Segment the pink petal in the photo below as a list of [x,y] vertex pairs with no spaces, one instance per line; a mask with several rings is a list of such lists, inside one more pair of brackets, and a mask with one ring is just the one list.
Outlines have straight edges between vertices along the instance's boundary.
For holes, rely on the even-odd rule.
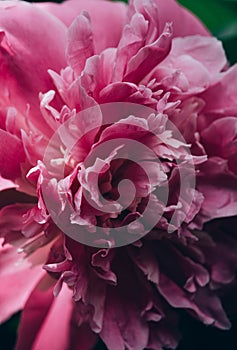
[[9,105],[13,104],[17,109],[26,114],[28,102],[30,105],[29,117],[34,117],[34,122],[41,131],[45,124],[38,109],[38,92],[50,90],[53,86],[47,70],[51,68],[58,71],[66,65],[65,56],[66,32],[66,28],[58,19],[30,4],[22,1],[0,1],[0,22],[1,32],[0,55],[2,63],[0,70],[0,85],[5,87],[0,96],[0,100]]
[[171,42],[172,28],[170,24],[167,24],[163,32],[157,40],[151,44],[141,48],[136,55],[132,57],[128,63],[124,79],[124,81],[130,81],[135,83],[139,83],[149,72],[167,56],[171,47]]
[[58,297],[53,297],[53,284],[55,283],[47,274],[38,284],[30,296],[26,304],[23,312],[19,330],[19,334],[17,343],[16,350],[23,350],[27,349],[38,350],[46,349],[59,350],[63,350],[67,349],[74,350],[91,350],[94,346],[97,340],[97,336],[91,331],[87,325],[82,325],[80,328],[77,323],[72,319],[73,311],[72,291],[64,284]]
[[161,81],[163,85],[165,85],[167,89],[177,89],[186,92],[187,90],[192,93],[201,92],[219,79],[219,74],[227,64],[227,61],[221,42],[214,38],[208,37],[203,37],[199,35],[180,38],[175,38],[172,42],[172,48],[168,56],[157,69],[155,73],[157,79]]
[[148,23],[143,16],[139,13],[135,13],[130,20],[130,22],[125,26],[120,40],[118,45],[116,61],[116,68],[114,72],[113,81],[120,81],[124,75],[127,63],[144,45],[148,30]]
[[237,198],[236,183],[236,179],[229,176],[219,175],[221,176],[215,177],[209,176],[208,179],[201,180],[202,182],[198,185],[198,189],[204,194],[204,201],[202,205],[201,212],[201,216],[203,216],[203,222],[216,218],[225,217],[230,216],[237,215]]
[[221,157],[225,159],[229,159],[232,155],[236,155],[237,151],[237,144],[236,140],[237,132],[237,117],[229,117],[227,116],[216,120],[201,132],[202,143],[207,151],[208,155],[211,156]]
[[237,65],[234,66],[224,73],[222,73],[222,79],[216,84],[210,88],[204,93],[200,96],[205,100],[206,104],[205,109],[204,107],[205,112],[209,113],[213,113],[229,115],[236,116],[237,114],[236,86],[237,76]]
[[39,282],[30,295],[25,306],[22,314],[20,326],[18,332],[18,338],[16,348],[18,350],[32,349],[32,346],[39,330],[45,319],[53,301],[53,294],[52,279],[46,274]]
[[128,97],[137,92],[138,88],[135,84],[131,83],[123,82],[116,82],[106,86],[105,88],[101,90],[100,95],[100,103],[113,102],[120,102],[125,100],[126,101]]
[[93,97],[97,100],[99,97],[99,92],[111,82],[113,72],[114,64],[116,57],[116,49],[110,48],[106,50],[100,55],[93,56],[87,60],[83,74],[81,77],[81,83],[85,90],[93,93]]
[[26,260],[22,260],[21,256],[17,252],[17,247],[11,246],[7,243],[4,247],[0,246],[0,267],[1,265],[0,274],[1,281],[0,288],[0,322],[4,321],[8,318],[14,313],[22,309],[32,290],[41,277],[45,273],[40,266],[36,266],[33,268],[31,268],[31,264]]
[[60,4],[44,3],[34,5],[38,6],[52,13],[68,26],[73,22],[74,18],[80,14],[83,9],[89,12],[92,22],[95,46],[95,51],[99,52],[108,47],[114,47],[118,44],[125,21],[126,21],[127,7],[124,3],[119,2],[117,3],[113,3],[109,1],[97,0],[68,0],[59,5]]
[[23,223],[24,221],[23,217],[27,212],[28,210],[32,209],[33,205],[33,204],[20,203],[16,203],[18,204],[6,205],[0,210],[0,227],[1,237],[4,237],[8,235],[12,232],[20,232],[23,227]]
[[174,29],[174,36],[179,37],[192,35],[199,34],[205,36],[209,36],[210,34],[208,31],[199,20],[196,16],[191,13],[186,9],[182,7],[174,0],[154,0],[157,5],[160,17],[160,31],[162,31],[166,22],[172,22]]
[[85,65],[86,59],[94,54],[94,49],[92,31],[90,20],[88,13],[83,13],[75,19],[69,28],[68,33],[67,57],[67,59],[69,64],[77,75],[80,75]]
[[[68,345],[70,330],[70,324],[72,313],[73,304],[72,301],[72,293],[66,285],[63,285],[62,289],[58,297],[53,299],[53,301],[41,327],[37,329],[37,334],[32,347],[32,350],[40,350],[44,349],[59,350],[65,350]],[[32,320],[34,317],[30,312],[28,308],[29,316]],[[32,308],[31,312],[35,310]]]
[[168,59],[175,61],[179,56],[185,55],[189,55],[194,59],[199,62],[208,70],[209,74],[216,74],[220,72],[224,68],[227,63],[227,61],[223,47],[220,41],[213,37],[204,37],[200,35],[195,35],[182,38],[175,38],[172,42],[172,48]]

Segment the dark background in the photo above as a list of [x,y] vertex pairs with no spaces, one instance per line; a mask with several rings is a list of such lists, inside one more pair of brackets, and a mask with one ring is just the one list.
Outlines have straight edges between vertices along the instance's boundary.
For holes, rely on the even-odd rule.
[[[229,317],[232,323],[232,328],[228,331],[223,331],[210,327],[205,326],[200,323],[189,316],[184,312],[180,311],[180,327],[183,337],[177,350],[237,350],[237,290],[223,299],[224,306],[226,306]],[[231,64],[237,62],[237,0],[179,0],[179,2],[194,12],[205,24],[215,36],[222,40],[228,58]],[[20,312],[12,317],[9,321],[0,326],[0,350],[10,350],[14,348],[17,329],[20,317]],[[107,350],[102,342],[97,345],[95,350]],[[40,2],[36,0],[30,2]],[[63,2],[59,0],[53,2]],[[234,308],[235,312],[231,312]]]

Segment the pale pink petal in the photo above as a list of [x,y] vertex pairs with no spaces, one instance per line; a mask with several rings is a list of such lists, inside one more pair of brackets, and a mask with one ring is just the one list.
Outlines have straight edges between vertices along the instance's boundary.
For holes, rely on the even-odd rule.
[[18,186],[15,183],[10,180],[6,179],[1,176],[0,177],[0,191],[6,190],[8,189],[15,188]]

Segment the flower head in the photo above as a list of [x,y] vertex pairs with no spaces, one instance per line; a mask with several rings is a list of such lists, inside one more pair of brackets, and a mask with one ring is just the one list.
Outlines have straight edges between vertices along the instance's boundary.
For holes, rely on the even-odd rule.
[[[182,309],[207,325],[228,329],[230,325],[218,293],[234,282],[237,264],[236,235],[231,228],[237,216],[236,169],[236,123],[237,109],[234,84],[237,72],[236,66],[229,68],[221,43],[211,35],[193,15],[172,0],[133,0],[128,5],[94,0],[87,1],[69,0],[60,5],[45,3],[34,5],[18,1],[5,1],[0,3],[1,42],[0,47],[0,79],[4,87],[0,94],[1,173],[0,186],[1,209],[0,214],[2,281],[0,291],[1,308],[0,315],[2,321],[24,306],[16,349],[92,349],[100,336],[109,350],[132,349],[130,350],[176,348],[180,337],[178,330],[178,309]],[[13,283],[17,284],[18,294],[12,288]],[[44,336],[50,329],[50,337]]]

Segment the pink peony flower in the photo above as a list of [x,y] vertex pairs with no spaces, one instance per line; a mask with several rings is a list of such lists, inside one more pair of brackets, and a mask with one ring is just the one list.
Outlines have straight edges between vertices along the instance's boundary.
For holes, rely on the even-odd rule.
[[237,66],[229,67],[221,43],[211,35],[193,15],[172,0],[134,0],[128,5],[100,0],[69,0],[60,5],[45,3],[34,5],[19,1],[0,1],[1,56],[0,75],[1,84],[0,101],[0,197],[1,201],[0,220],[1,245],[0,250],[0,321],[4,321],[17,311],[23,309],[16,350],[39,349],[92,349],[100,337],[109,350],[175,349],[180,339],[178,328],[178,310],[182,309],[205,324],[228,330],[230,324],[222,305],[220,293],[236,283],[237,253],[237,238],[232,226],[236,223],[237,207],[236,126],[237,108],[235,89]]

